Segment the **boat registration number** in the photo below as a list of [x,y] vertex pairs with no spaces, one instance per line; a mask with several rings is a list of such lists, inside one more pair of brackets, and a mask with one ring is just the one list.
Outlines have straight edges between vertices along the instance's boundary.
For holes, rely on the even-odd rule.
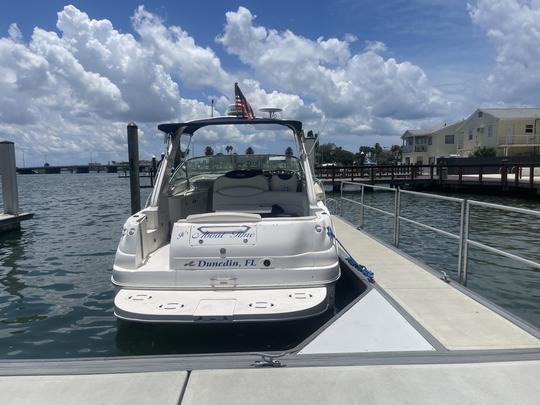
[[231,226],[227,225],[218,225],[206,226],[192,225],[190,232],[190,245],[193,246],[218,245],[255,245],[257,240],[257,235],[256,226],[250,225]]

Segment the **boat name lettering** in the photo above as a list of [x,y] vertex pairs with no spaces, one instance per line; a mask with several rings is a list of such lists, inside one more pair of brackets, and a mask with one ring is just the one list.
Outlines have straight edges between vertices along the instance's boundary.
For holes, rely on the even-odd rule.
[[[209,260],[199,259],[197,263],[197,267],[201,268],[218,267],[234,267],[238,268],[249,267],[256,267],[256,259],[239,259],[235,260],[231,259],[221,260]],[[186,262],[186,266],[190,266],[192,265]]]
[[238,239],[251,238],[255,237],[255,233],[251,232],[198,232],[194,232],[191,236],[192,239],[222,239],[227,234],[232,236],[232,238]]

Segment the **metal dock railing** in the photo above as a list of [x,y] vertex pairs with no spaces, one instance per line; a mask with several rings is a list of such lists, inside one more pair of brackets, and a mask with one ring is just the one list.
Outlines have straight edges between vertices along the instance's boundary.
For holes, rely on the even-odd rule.
[[[355,182],[341,181],[341,189],[339,209],[340,215],[344,214],[343,203],[348,202],[360,206],[360,217],[358,227],[364,229],[365,209],[372,210],[393,218],[393,228],[392,243],[395,247],[399,247],[401,231],[401,222],[409,223],[452,239],[458,241],[458,252],[457,277],[462,284],[467,285],[468,253],[470,246],[503,256],[512,260],[540,269],[540,263],[534,260],[523,257],[489,245],[481,241],[471,239],[469,234],[471,213],[472,207],[479,207],[523,214],[540,218],[540,211],[533,210],[471,200],[418,192]],[[426,224],[402,215],[401,210],[401,194],[407,194],[422,198],[442,200],[458,204],[460,208],[459,230],[457,234],[450,231]],[[365,188],[381,190],[387,192],[394,193],[394,203],[393,210],[389,211],[366,204],[364,199]],[[351,184],[360,188],[360,202],[344,196],[344,184]]]

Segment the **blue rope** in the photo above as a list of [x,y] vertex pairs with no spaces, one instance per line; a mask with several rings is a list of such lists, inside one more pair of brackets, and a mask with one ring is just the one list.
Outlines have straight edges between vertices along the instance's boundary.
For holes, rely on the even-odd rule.
[[346,260],[349,264],[363,274],[370,282],[374,282],[374,273],[369,270],[365,266],[358,263],[347,250],[341,242],[337,238],[332,230],[328,225],[327,229],[327,233],[329,237],[337,242],[348,256]]

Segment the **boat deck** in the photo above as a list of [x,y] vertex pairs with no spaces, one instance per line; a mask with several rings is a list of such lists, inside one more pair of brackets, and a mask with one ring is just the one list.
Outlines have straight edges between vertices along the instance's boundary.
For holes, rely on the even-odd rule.
[[169,259],[170,245],[169,243],[159,248],[155,251],[149,254],[147,261],[143,264],[142,269],[147,270],[156,270],[169,269]]

